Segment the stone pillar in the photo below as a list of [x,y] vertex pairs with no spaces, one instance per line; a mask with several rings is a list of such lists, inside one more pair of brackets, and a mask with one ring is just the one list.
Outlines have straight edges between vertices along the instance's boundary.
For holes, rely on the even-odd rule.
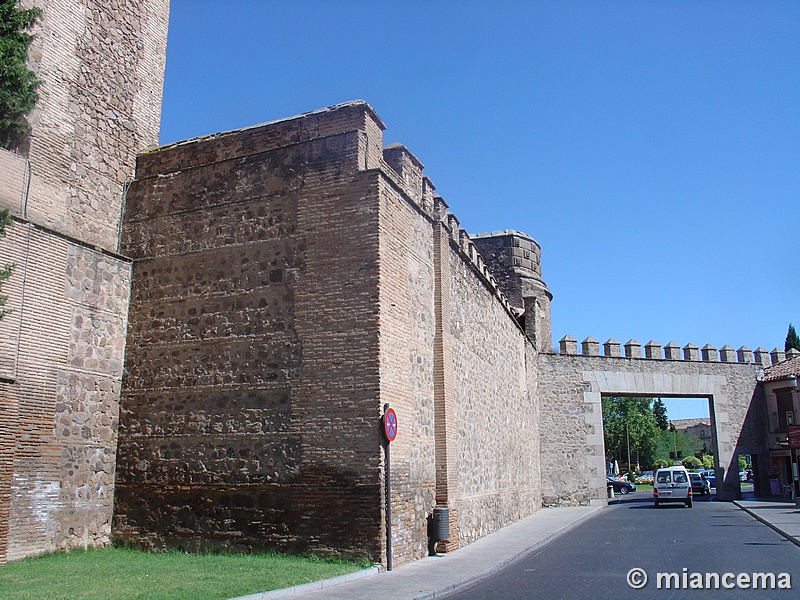
[[589,356],[598,356],[600,353],[599,346],[599,342],[590,336],[582,341],[582,354]]
[[439,220],[434,225],[434,266],[435,288],[434,300],[435,314],[434,361],[434,423],[436,478],[436,505],[450,508],[450,535],[449,540],[438,542],[437,551],[447,552],[457,549],[459,544],[458,521],[452,502],[457,496],[457,471],[454,454],[455,450],[456,418],[454,406],[455,374],[453,365],[450,301],[451,290],[450,285],[449,232]]
[[566,334],[559,342],[560,349],[560,353],[566,355],[577,355],[577,340]]
[[609,338],[603,345],[604,351],[604,355],[608,357],[621,357],[620,343],[613,338]]
[[743,345],[736,351],[737,355],[737,359],[739,363],[743,363],[748,364],[753,362],[753,354],[750,348]]
[[662,346],[653,340],[650,340],[645,346],[645,357],[649,359],[662,359]]
[[697,346],[691,343],[687,343],[683,348],[683,355],[685,361],[699,361],[700,357],[699,354],[699,350]]
[[717,362],[718,360],[717,349],[713,346],[708,343],[701,348],[702,361],[706,362]]
[[664,347],[665,359],[670,360],[680,360],[680,348],[675,342],[669,341]]
[[793,359],[795,358],[800,357],[800,350],[798,350],[794,348],[790,348],[788,352],[786,352],[786,359]]
[[625,353],[626,358],[642,358],[641,349],[641,345],[635,339],[631,339],[624,345]]
[[550,315],[549,308],[549,301],[541,296],[529,295],[525,295],[523,299],[525,314],[525,330],[526,334],[534,343],[534,347],[541,351],[550,352],[552,348],[552,336]]

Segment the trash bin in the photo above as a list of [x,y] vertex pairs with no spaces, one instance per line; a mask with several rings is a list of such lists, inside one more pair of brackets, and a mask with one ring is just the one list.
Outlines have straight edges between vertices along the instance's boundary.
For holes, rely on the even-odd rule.
[[435,507],[433,515],[433,536],[436,541],[446,540],[449,539],[449,507]]

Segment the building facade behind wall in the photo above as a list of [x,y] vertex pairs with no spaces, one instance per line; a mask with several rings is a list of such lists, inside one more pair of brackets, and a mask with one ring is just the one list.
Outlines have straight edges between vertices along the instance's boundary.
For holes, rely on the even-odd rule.
[[446,548],[455,549],[540,507],[535,376],[526,369],[535,351],[474,245],[423,174],[420,162],[403,145],[382,146],[383,123],[365,102],[355,101],[272,123],[175,144],[142,153],[128,197],[122,248],[134,261],[127,362],[130,371],[123,392],[117,474],[115,532],[121,541],[147,547],[266,549],[271,548],[345,552],[385,560],[384,469],[380,416],[388,404],[399,414],[400,430],[391,450],[394,561],[399,564],[428,554],[428,519],[437,505],[450,508],[451,528]]
[[138,0],[121,3],[112,11],[100,0],[38,0],[20,4],[43,9],[30,52],[31,67],[41,81],[39,101],[28,119],[33,129],[18,153],[0,150],[0,208],[9,208],[15,221],[0,240],[3,262],[15,262],[15,271],[2,290],[10,297],[7,305],[12,311],[0,323],[0,562],[46,551],[106,544],[110,538],[118,412],[129,295],[130,262],[117,252],[125,180],[132,176],[136,150],[157,143],[168,15],[168,0]]

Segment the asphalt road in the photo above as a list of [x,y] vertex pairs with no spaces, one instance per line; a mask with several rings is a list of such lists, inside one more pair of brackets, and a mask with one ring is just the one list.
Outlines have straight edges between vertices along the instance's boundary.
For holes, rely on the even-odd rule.
[[[696,497],[692,509],[677,504],[655,509],[651,492],[639,491],[616,499],[610,507],[597,516],[498,573],[447,597],[460,600],[483,599],[581,599],[632,598],[639,599],[716,598],[800,598],[800,549],[796,546],[731,503],[717,502],[710,497]],[[775,573],[775,586],[788,580],[779,573],[789,573],[791,589],[764,589],[761,580],[757,584],[760,589],[752,589],[752,573]],[[643,569],[649,581],[642,589],[633,589],[627,582],[628,572],[635,568]],[[714,578],[706,580],[706,573],[716,573],[720,577],[718,589],[691,589],[689,585],[698,583],[697,575],[692,580],[692,573],[701,573],[701,586],[714,586]],[[751,580],[751,590],[738,587],[735,576],[746,573]],[[659,590],[657,573],[677,573],[668,590],[665,578]],[[734,589],[724,589],[724,583],[735,585]],[[726,573],[733,573],[734,577],[723,578]],[[686,588],[682,581],[686,570]]]

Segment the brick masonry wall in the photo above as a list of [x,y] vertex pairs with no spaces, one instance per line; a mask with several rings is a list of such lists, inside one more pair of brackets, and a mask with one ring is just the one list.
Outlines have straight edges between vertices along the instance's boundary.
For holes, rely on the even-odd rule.
[[456,446],[452,459],[457,465],[457,493],[453,503],[458,519],[459,544],[469,543],[538,509],[541,505],[536,389],[530,389],[526,366],[527,342],[517,323],[489,290],[470,262],[451,246],[449,265],[451,280],[450,321],[455,379],[453,406],[457,418],[453,423]]
[[427,518],[432,515],[435,504],[436,464],[433,366],[435,326],[434,292],[435,282],[433,255],[432,222],[396,184],[395,180],[382,176],[380,215],[380,352],[381,402],[390,405],[398,413],[399,433],[391,448],[393,547],[393,560],[396,565],[428,555]]
[[123,394],[115,516],[117,538],[127,543],[159,548],[248,550],[278,548],[381,556],[381,478],[379,356],[378,216],[379,180],[377,174],[363,171],[381,140],[371,108],[360,102],[326,112],[178,144],[143,154],[128,199],[123,247],[135,258],[127,363],[129,371]]
[[[354,102],[230,133],[190,140],[143,153],[128,199],[123,242],[135,265],[118,459],[115,534],[119,540],[141,546],[249,550],[272,547],[363,554],[386,561],[383,501],[384,459],[380,423],[384,405],[392,405],[400,418],[400,432],[392,447],[393,559],[396,565],[424,556],[428,550],[428,521],[438,500],[452,508],[460,543],[469,542],[535,510],[540,505],[536,403],[529,393],[536,376],[526,371],[527,342],[521,329],[482,271],[445,232],[445,263],[435,260],[433,198],[418,161],[395,145],[379,156],[382,124],[366,104]],[[452,375],[450,418],[440,421],[435,378],[436,362]],[[438,318],[454,342],[450,350],[437,354]],[[464,414],[476,425],[467,432],[460,423]],[[437,281],[452,291],[437,297]]]

